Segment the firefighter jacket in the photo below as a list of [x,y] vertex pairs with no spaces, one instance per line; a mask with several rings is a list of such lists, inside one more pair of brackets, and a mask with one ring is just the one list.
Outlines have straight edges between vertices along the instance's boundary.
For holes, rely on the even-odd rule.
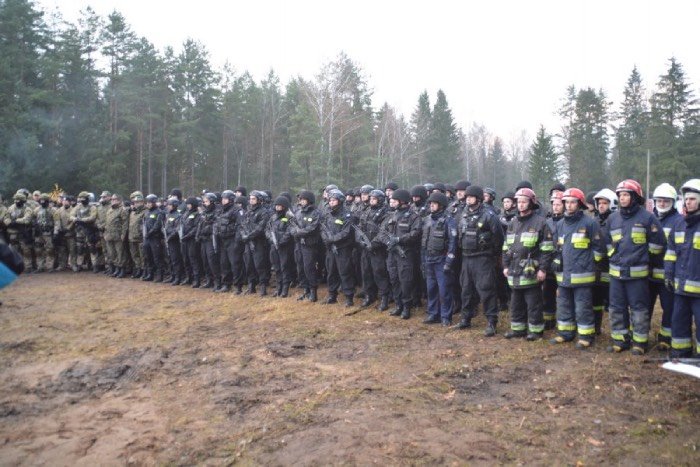
[[669,233],[668,246],[664,260],[665,268],[665,277],[673,282],[676,294],[694,297],[700,297],[700,212],[696,212],[684,218],[677,218]]
[[666,244],[666,240],[658,219],[652,214],[635,204],[634,206],[620,209],[612,214],[609,219],[609,229],[606,240],[607,251],[610,262],[609,270],[610,276],[621,280],[644,279],[648,278],[653,258],[663,255]]
[[503,245],[503,230],[498,218],[491,208],[482,203],[474,210],[470,210],[468,207],[462,211],[461,217],[457,219],[458,225],[458,243],[463,256],[467,257],[482,256],[492,256],[496,257],[499,255]]
[[[673,206],[669,211],[661,215],[654,209],[654,212],[657,216],[662,227],[666,241],[668,242],[670,232],[672,228],[678,221],[683,219],[683,217]],[[665,281],[664,265],[664,261],[663,257],[659,255],[652,256],[652,267],[650,281],[662,283]]]
[[540,270],[546,273],[549,269],[554,249],[553,236],[545,218],[533,212],[524,216],[518,215],[510,222],[506,235],[506,240],[503,246],[503,268],[508,270],[508,282],[511,287],[520,289],[540,286],[537,277],[537,271]]
[[457,251],[457,231],[455,219],[448,215],[447,210],[443,210],[437,213],[432,213],[423,220],[422,247],[426,263],[436,263],[445,259],[447,265],[451,267]]
[[596,281],[596,264],[602,260],[606,253],[605,244],[601,236],[600,228],[595,219],[585,215],[583,211],[578,210],[574,215],[563,217],[560,221],[556,222],[553,237],[556,243],[554,259],[552,265],[559,286],[568,287],[589,287],[594,285]]

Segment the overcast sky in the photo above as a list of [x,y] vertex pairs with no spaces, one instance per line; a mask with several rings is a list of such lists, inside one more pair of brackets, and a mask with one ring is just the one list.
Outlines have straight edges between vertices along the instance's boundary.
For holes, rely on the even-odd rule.
[[116,9],[123,14],[135,32],[162,48],[169,44],[177,50],[187,37],[201,41],[210,52],[213,65],[220,66],[227,60],[239,71],[248,70],[258,81],[272,67],[285,82],[296,74],[312,78],[323,64],[344,50],[363,69],[374,92],[373,102],[376,109],[385,101],[409,117],[422,90],[428,90],[432,103],[439,88],[444,89],[458,125],[466,129],[474,122],[484,123],[489,130],[507,139],[525,129],[532,137],[541,122],[553,133],[558,129],[558,119],[553,115],[568,86],[603,88],[617,108],[627,78],[636,63],[649,90],[667,69],[670,56],[677,57],[698,95],[700,79],[700,1],[657,1],[577,0],[541,1],[475,1],[469,2],[434,0],[420,2],[371,0],[327,1],[296,0],[196,1],[134,0],[42,0],[37,3],[51,9],[58,7],[65,18],[73,21],[88,4],[102,16]]

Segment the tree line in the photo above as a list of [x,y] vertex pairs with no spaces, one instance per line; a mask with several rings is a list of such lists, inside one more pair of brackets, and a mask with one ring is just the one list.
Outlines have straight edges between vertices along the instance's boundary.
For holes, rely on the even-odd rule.
[[514,187],[519,180],[530,179],[540,195],[559,179],[591,190],[629,176],[645,181],[647,150],[651,153],[652,183],[667,181],[679,185],[700,163],[697,101],[680,64],[674,57],[650,94],[635,67],[625,87],[623,102],[615,110],[603,90],[568,88],[559,111],[562,127],[550,132],[541,126],[532,140],[526,130],[507,141],[477,122],[464,129],[456,124],[445,93],[438,89],[433,103],[427,90],[419,96],[413,114],[407,118],[388,103],[374,106],[371,88],[361,67],[344,53],[323,64],[313,77],[297,76],[283,84],[273,69],[258,82],[246,71],[235,71],[230,65],[214,68],[204,44],[189,38],[177,48],[159,49],[132,30],[126,18],[116,11],[103,18],[87,7],[75,23],[67,22],[57,13],[48,15],[29,0],[0,0],[0,191],[8,197],[19,186],[47,191],[57,183],[68,191],[112,189],[126,194],[134,189],[163,194],[176,185],[189,193],[244,185],[268,190],[319,188],[331,182],[347,188],[368,183],[380,186],[391,180],[404,186],[431,181],[453,182],[462,178],[493,187],[501,193]]

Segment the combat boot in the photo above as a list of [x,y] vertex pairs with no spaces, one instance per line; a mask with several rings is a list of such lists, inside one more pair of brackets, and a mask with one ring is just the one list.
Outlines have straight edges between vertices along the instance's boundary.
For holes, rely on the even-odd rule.
[[243,287],[240,283],[238,286],[237,284],[235,291],[235,295],[241,295],[243,292]]
[[526,340],[531,342],[534,341],[541,340],[543,336],[543,333],[541,332],[529,332],[526,337]]
[[136,268],[135,268],[132,274],[131,278],[133,279],[137,279],[141,278],[142,274],[142,269]]
[[511,329],[504,334],[504,338],[508,339],[519,338],[526,338],[527,334],[528,333],[524,330],[513,330]]
[[389,304],[389,295],[385,295],[381,297],[380,305],[379,303],[378,310],[380,311],[384,311],[388,310]]
[[327,298],[324,302],[324,304],[333,304],[337,303],[337,295],[336,295],[332,293],[330,294],[329,294]]
[[106,266],[103,272],[104,275],[114,276],[115,268],[110,264]]
[[407,306],[405,306],[401,314],[401,318],[405,320],[408,320],[411,316],[411,307]]
[[221,288],[221,284],[219,280],[217,278],[213,283],[213,292],[217,293],[219,292]]
[[188,276],[184,276],[181,281],[178,285],[182,286],[187,285],[191,285],[192,283],[192,281],[190,277]]
[[222,284],[218,290],[216,290],[216,292],[223,293],[229,292],[231,289],[229,285],[227,284]]
[[310,296],[310,289],[308,288],[306,288],[302,294],[297,297],[297,301],[302,301],[306,298]]
[[459,330],[471,328],[472,327],[471,320],[470,318],[462,318],[456,327]]
[[634,342],[631,349],[631,354],[633,355],[640,356],[645,354],[647,349],[647,345],[646,343]]
[[579,338],[575,346],[575,348],[581,350],[585,350],[591,347],[593,343],[592,339],[583,338]]
[[484,332],[484,336],[487,337],[492,337],[496,335],[496,323],[494,322],[489,322]]
[[283,284],[281,290],[278,295],[279,297],[286,298],[289,296],[289,289],[290,285],[286,284]]
[[400,316],[403,312],[403,306],[399,304],[397,304],[396,308],[389,313],[390,316],[396,316],[394,317]]
[[163,281],[163,272],[160,270],[158,270],[155,274],[154,282],[158,283],[162,283]]
[[260,289],[259,295],[262,297],[268,295],[267,290],[267,284],[261,284]]
[[256,288],[254,284],[250,283],[247,288],[245,292],[245,295],[255,294],[256,292]]
[[202,284],[201,288],[212,288],[213,286],[213,284],[210,278],[208,277],[207,277],[204,283],[205,284]]
[[347,295],[345,299],[345,307],[350,307],[354,306],[354,302],[353,297],[352,295]]
[[310,287],[309,300],[311,302],[317,302],[318,299],[317,294],[317,288],[313,287],[311,289]]
[[363,300],[361,304],[362,307],[367,307],[371,305],[375,300],[376,299],[369,294],[367,294]]
[[143,281],[153,281],[153,273],[152,269],[148,268],[145,272],[141,279]]
[[119,268],[118,269],[118,273],[116,277],[120,279],[126,278],[125,277],[125,272],[123,267]]
[[93,265],[92,270],[92,272],[96,274],[100,272],[100,268],[99,265]]
[[200,278],[197,276],[195,276],[193,281],[192,288],[200,288],[201,286],[200,282]]

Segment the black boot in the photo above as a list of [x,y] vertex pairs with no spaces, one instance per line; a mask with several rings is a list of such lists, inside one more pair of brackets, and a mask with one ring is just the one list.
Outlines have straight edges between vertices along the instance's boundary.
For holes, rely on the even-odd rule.
[[289,284],[283,284],[281,290],[278,295],[279,297],[286,298],[289,296]]
[[140,278],[142,274],[142,270],[137,268],[135,268],[132,274],[131,278],[134,279],[138,279]]
[[309,301],[312,302],[317,302],[318,299],[317,294],[317,289],[314,287],[310,289],[309,297]]
[[328,296],[324,302],[324,304],[333,304],[337,303],[337,295],[332,293],[328,295]]
[[182,280],[182,281],[178,284],[182,286],[187,285],[191,285],[192,283],[192,281],[190,277],[188,276],[184,276]]
[[381,301],[378,308],[379,311],[384,311],[388,310],[389,304],[389,296],[385,295],[381,297]]
[[256,292],[256,288],[254,284],[250,283],[248,286],[248,287],[245,292],[246,295],[255,294]]
[[201,288],[212,288],[213,286],[213,284],[210,278],[208,277],[207,277],[204,283],[205,284],[202,284]]
[[116,276],[117,278],[122,279],[125,277],[125,271],[123,267],[119,267],[121,268],[118,268],[118,272]]
[[217,291],[217,292],[222,293],[230,292],[231,289],[229,285],[227,284],[222,284],[218,290]]
[[471,318],[467,318],[463,317],[460,321],[458,325],[456,327],[461,330],[462,329],[467,329],[472,327],[471,320]]
[[262,297],[268,295],[267,290],[267,284],[261,284],[260,289],[259,295]]
[[155,273],[154,282],[161,283],[163,282],[163,272],[160,270],[159,270]]
[[399,304],[397,304],[396,308],[390,312],[390,316],[401,316],[401,315],[403,312],[403,306]]
[[240,283],[238,286],[237,284],[235,291],[235,295],[241,295],[243,292],[243,287]]
[[345,302],[345,307],[350,307],[354,306],[354,302],[353,297],[352,295],[346,295]]
[[152,269],[148,268],[144,273],[142,277],[141,278],[142,281],[153,281],[153,273]]
[[310,289],[308,288],[306,288],[302,294],[298,296],[297,301],[302,301],[306,298],[309,298],[310,294]]
[[282,290],[282,285],[280,284],[278,284],[276,289],[274,293],[272,295],[273,297],[277,297],[281,296]]
[[216,293],[221,289],[221,284],[219,280],[217,279],[215,279],[213,283],[213,289],[212,291]]
[[484,336],[487,337],[491,337],[495,336],[496,332],[496,322],[489,322],[484,332]]
[[179,275],[175,275],[170,282],[171,286],[176,286],[180,284],[181,279]]
[[367,307],[371,305],[375,300],[375,297],[374,297],[369,294],[367,294],[363,300],[361,304],[362,307]]
[[403,310],[401,314],[401,318],[405,320],[408,320],[411,316],[411,308],[408,306],[404,306]]
[[201,286],[200,282],[200,278],[197,276],[194,277],[193,283],[191,287],[194,288],[200,288]]
[[116,268],[114,268],[111,264],[107,264],[103,272],[104,275],[113,276]]

